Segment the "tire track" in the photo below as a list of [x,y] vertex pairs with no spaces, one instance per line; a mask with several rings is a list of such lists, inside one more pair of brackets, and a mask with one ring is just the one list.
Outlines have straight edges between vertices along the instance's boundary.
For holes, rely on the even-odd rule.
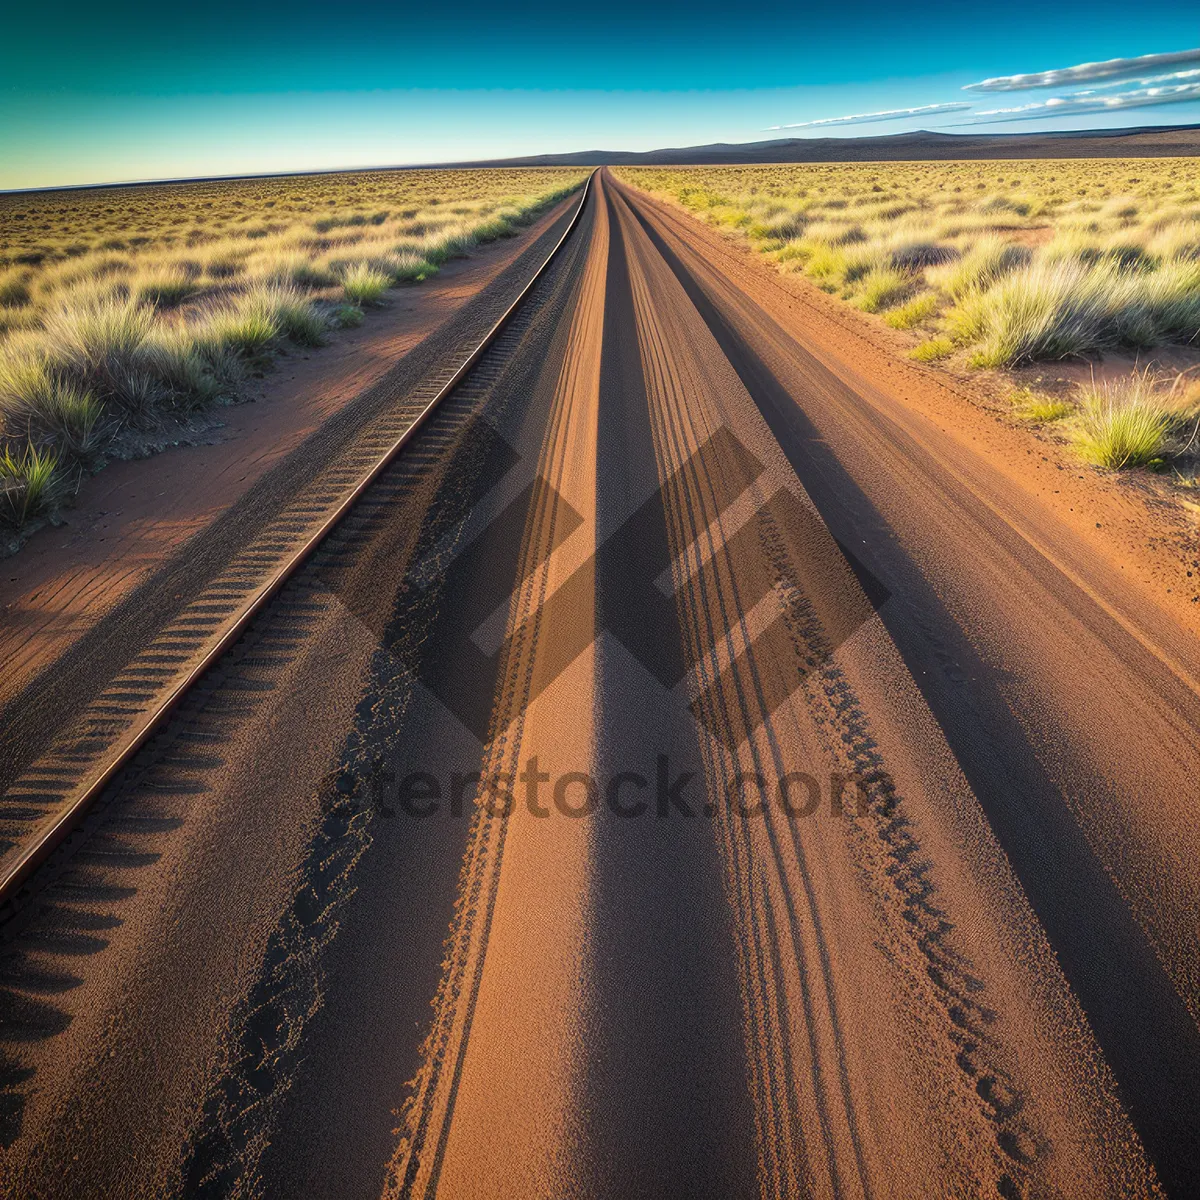
[[[562,349],[550,358],[543,376],[554,398],[530,503],[506,633],[500,677],[481,769],[482,781],[504,780],[515,786],[522,753],[528,753],[530,708],[538,671],[557,672],[543,662],[563,652],[546,640],[545,626],[555,626],[564,606],[550,602],[555,567],[552,558],[566,534],[580,518],[562,499],[572,491],[566,475],[580,468],[569,452],[587,415],[587,400],[596,387],[588,377],[589,356],[599,337],[594,327],[603,308],[603,277],[596,264],[603,263],[606,240],[604,217],[593,208],[589,257],[575,291],[565,298],[566,311],[580,314],[562,326]],[[480,793],[459,884],[459,895],[430,1031],[422,1051],[422,1065],[402,1114],[400,1140],[388,1170],[384,1195],[433,1195],[441,1183],[465,1071],[495,917],[506,847],[520,813],[494,814]],[[593,641],[594,626],[586,626],[583,640],[564,639],[567,662]],[[529,1154],[532,1148],[518,1145],[511,1152]]]
[[[1001,1195],[1017,1194],[1028,1166],[1036,1159],[1038,1143],[1020,1116],[1025,1100],[1004,1071],[991,1060],[996,1046],[988,1026],[996,1017],[981,1001],[982,982],[947,945],[954,927],[935,904],[930,869],[888,776],[864,715],[844,674],[834,664],[832,643],[798,582],[795,559],[764,495],[756,508],[761,550],[779,589],[799,683],[820,679],[829,735],[822,740],[830,760],[846,767],[851,778],[869,780],[877,835],[888,849],[883,875],[892,881],[901,903],[901,928],[911,928],[944,1012],[943,1036],[957,1047],[956,1061],[988,1120],[995,1124],[999,1150],[993,1185]],[[696,426],[696,406],[672,380],[672,354],[653,324],[648,290],[643,295],[647,373],[664,397],[660,431],[666,462],[695,464],[667,510],[677,516],[676,548],[682,556],[704,538],[720,540],[708,546],[707,563],[682,567],[684,628],[704,628],[708,644],[694,638],[690,648],[693,666],[712,656],[713,615],[719,612],[718,627],[738,631],[745,648],[736,658],[737,670],[718,673],[715,663],[702,683],[701,702],[712,725],[725,731],[725,746],[749,745],[750,765],[757,774],[767,775],[759,746],[766,743],[775,779],[787,772],[758,656],[761,641],[751,641],[736,579],[747,568],[726,556],[732,539],[720,535],[721,513],[743,482],[720,479],[723,464],[706,462],[694,449],[705,444],[713,431]],[[840,1018],[831,954],[799,831],[794,824],[777,835],[768,816],[772,872],[760,882],[777,987],[782,980],[778,927],[788,930],[789,950],[799,972],[816,1094],[816,1124],[826,1148],[827,1187],[834,1193],[873,1194],[844,1049],[847,1034]],[[830,1024],[834,1046],[827,1085],[814,1029],[823,1022]],[[788,893],[789,861],[797,865],[805,903],[802,917]],[[833,1151],[840,1140],[830,1114],[835,1107],[851,1153],[842,1157]],[[735,772],[713,762],[724,795]],[[797,1180],[778,1178],[777,1195],[794,1191]],[[803,929],[812,928],[815,954],[805,954]],[[786,911],[771,916],[781,899]]]

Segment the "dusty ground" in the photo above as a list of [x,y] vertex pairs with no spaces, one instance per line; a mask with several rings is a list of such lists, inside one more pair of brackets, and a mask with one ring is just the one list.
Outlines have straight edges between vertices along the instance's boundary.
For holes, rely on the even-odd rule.
[[833,301],[780,279],[687,218],[603,177],[576,233],[474,388],[442,410],[350,524],[292,585],[137,767],[9,932],[0,970],[2,1180],[14,1194],[402,1196],[1144,1196],[1195,1191],[1200,994],[1194,915],[1200,900],[1200,833],[1189,809],[1200,764],[1200,643],[1176,525],[1147,525],[1146,496],[1105,486],[924,369],[904,362]]
[[452,260],[431,282],[389,291],[385,305],[369,311],[362,327],[331,334],[330,345],[315,351],[289,350],[262,381],[249,381],[246,403],[209,413],[180,435],[189,442],[147,459],[114,462],[84,484],[60,527],[41,529],[17,555],[0,561],[0,706],[193,536],[237,502],[257,480],[299,446],[317,428],[385,374],[404,355],[443,324],[494,279],[574,201],[568,200],[546,213],[518,237],[476,249],[468,259]]
[[1012,416],[1008,398],[1017,386],[1038,385],[1051,393],[1094,376],[1102,380],[1139,366],[1171,372],[1200,367],[1200,352],[1180,347],[1166,348],[1138,359],[1110,354],[1093,365],[1083,362],[1040,364],[1012,372],[950,372],[940,367],[926,367],[908,360],[907,353],[923,336],[890,328],[857,312],[796,274],[780,274],[761,261],[738,239],[691,220],[674,208],[648,197],[643,201],[661,215],[692,231],[725,271],[737,271],[758,296],[770,298],[772,316],[786,315],[822,353],[852,362],[857,372],[936,424],[952,445],[951,452],[979,454],[1012,485],[1040,498],[1080,537],[1085,553],[1102,555],[1113,569],[1132,571],[1148,586],[1156,602],[1193,630],[1200,630],[1200,575],[1193,560],[1200,556],[1200,526],[1187,509],[1166,501],[1176,493],[1145,472],[1101,472],[1085,466],[1047,429],[1038,430]]

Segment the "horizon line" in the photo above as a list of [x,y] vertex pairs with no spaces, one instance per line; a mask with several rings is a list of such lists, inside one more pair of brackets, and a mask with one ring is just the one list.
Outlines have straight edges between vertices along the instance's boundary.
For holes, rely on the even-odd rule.
[[[582,155],[591,153],[607,155],[623,153],[647,155],[691,148],[666,146],[644,151],[605,150],[548,152],[540,154],[514,155],[506,159],[457,160],[438,162],[344,166],[293,169],[256,173],[204,174],[192,176],[171,176],[12,188],[0,188],[0,197],[71,191],[212,182],[224,182],[379,171],[457,169],[513,163],[513,169],[522,169],[523,160],[541,157],[550,158]],[[1130,136],[1143,133],[1200,128],[1200,121],[1186,123],[1088,129],[1042,129],[1023,132],[969,133],[945,133],[945,129],[962,128],[965,123],[928,129],[923,128],[891,134],[866,134],[855,137],[838,137],[825,134],[815,137],[787,137],[743,142],[705,143],[704,146],[750,146],[789,141],[855,141],[890,140],[918,134],[930,134],[943,137],[1021,138],[1026,137],[1044,138],[1057,135],[1110,136]]]

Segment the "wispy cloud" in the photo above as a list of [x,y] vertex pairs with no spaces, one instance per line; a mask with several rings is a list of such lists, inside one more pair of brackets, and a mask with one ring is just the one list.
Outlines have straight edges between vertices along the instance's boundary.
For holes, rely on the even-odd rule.
[[1115,111],[1196,100],[1200,100],[1200,81],[1169,86],[1139,88],[1134,90],[1104,95],[1095,89],[1033,103],[991,110],[979,110],[967,124],[978,124],[1068,116],[1078,114]]
[[1183,51],[1127,58],[1118,58],[1095,63],[1086,63],[1071,67],[1034,73],[991,78],[963,87],[968,91],[997,92],[1019,91],[1027,89],[1064,86],[1129,75],[1192,62],[1200,61],[1200,48]]
[[1159,85],[1176,83],[1193,80],[1200,80],[1200,68],[1173,72],[1132,80],[1128,79],[1098,84],[1093,88],[1078,92],[1071,93],[1072,96],[1083,96],[1117,87],[1126,88],[1145,88]]
[[775,131],[790,129],[823,127],[886,121],[963,111],[972,108],[971,103],[953,102],[909,108],[843,116],[772,126],[765,131]]

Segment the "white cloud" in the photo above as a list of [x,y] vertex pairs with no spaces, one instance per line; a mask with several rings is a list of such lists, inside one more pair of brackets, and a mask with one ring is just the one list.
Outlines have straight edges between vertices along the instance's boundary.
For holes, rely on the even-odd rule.
[[1073,97],[1088,95],[1117,87],[1124,88],[1144,88],[1168,83],[1195,80],[1200,80],[1200,68],[1189,70],[1179,71],[1132,80],[1128,79],[1098,84],[1093,88],[1082,91],[1070,93]]
[[1027,74],[990,78],[978,83],[967,85],[962,90],[990,92],[1020,91],[1025,89],[1062,86],[1127,75],[1192,62],[1200,61],[1200,48],[1176,52],[1107,60],[1103,62],[1081,64],[1073,67]]
[[822,127],[895,120],[930,115],[937,115],[970,109],[972,105],[968,103],[956,102],[929,105],[911,108],[835,117],[768,127],[768,131],[777,131],[787,129]]
[[968,124],[980,124],[1114,111],[1172,103],[1200,100],[1200,81],[1176,85],[1149,87],[1106,95],[1099,94],[1097,89],[1022,105],[991,110],[979,110]]

